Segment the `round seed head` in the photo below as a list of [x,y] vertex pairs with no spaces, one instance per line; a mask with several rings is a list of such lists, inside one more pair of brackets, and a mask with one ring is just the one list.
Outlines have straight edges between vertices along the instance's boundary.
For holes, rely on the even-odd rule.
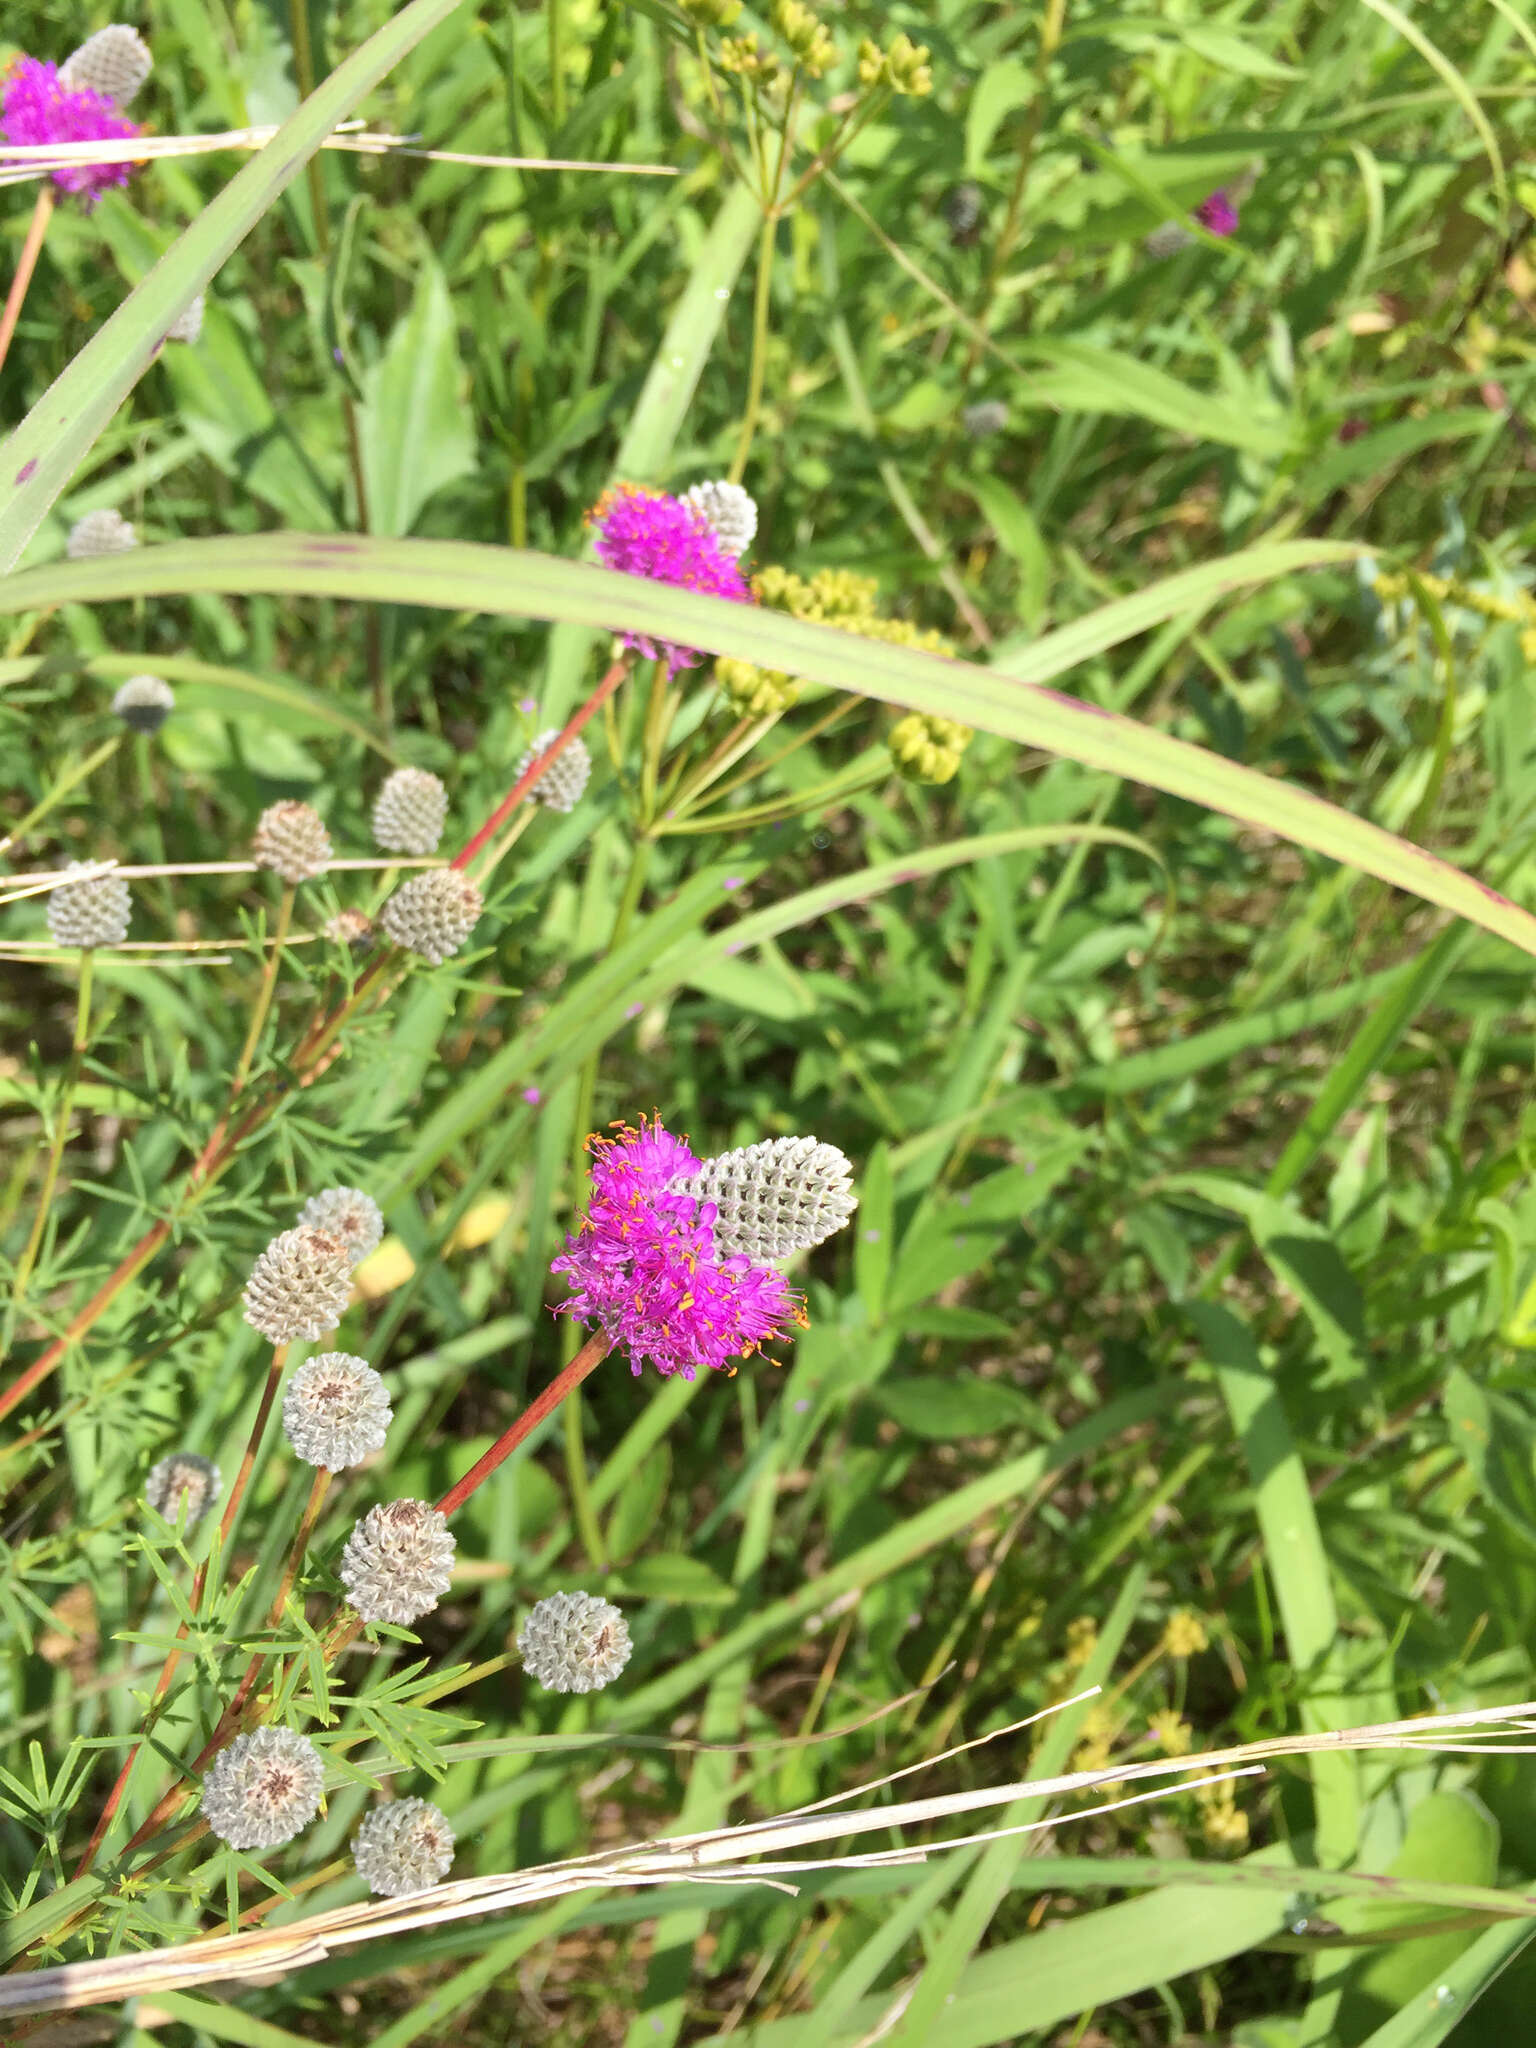
[[963,409],[962,422],[966,433],[973,439],[983,439],[1000,432],[1008,423],[1008,407],[1001,400],[985,400]]
[[357,1188],[342,1186],[324,1190],[308,1199],[300,1213],[298,1224],[322,1231],[341,1242],[355,1266],[376,1249],[383,1236],[384,1222],[381,1210],[369,1195]]
[[205,316],[205,294],[199,292],[188,305],[172,322],[166,331],[166,340],[194,344],[200,339]]
[[183,1517],[188,1530],[194,1527],[217,1501],[220,1483],[220,1471],[216,1463],[196,1453],[176,1451],[161,1459],[151,1469],[145,1481],[145,1494],[151,1506],[168,1521],[175,1523]]
[[758,509],[751,495],[738,484],[720,480],[701,482],[683,494],[683,502],[694,508],[716,535],[722,546],[730,555],[738,557],[748,548],[756,534],[758,523]]
[[291,1728],[266,1727],[238,1736],[215,1757],[202,1784],[202,1814],[213,1833],[235,1849],[268,1848],[290,1841],[312,1820],[322,1804],[324,1763],[314,1744]]
[[256,1260],[243,1296],[245,1320],[274,1344],[316,1340],[335,1329],[346,1309],[351,1295],[351,1260],[344,1244],[325,1232],[303,1226],[275,1236]]
[[88,559],[127,551],[138,545],[134,526],[112,508],[103,508],[86,514],[71,527],[66,544],[66,556],[72,560]]
[[518,1647],[529,1675],[548,1690],[564,1693],[584,1693],[606,1686],[619,1676],[629,1659],[632,1646],[627,1624],[619,1608],[601,1597],[582,1592],[556,1592],[537,1603],[529,1613],[518,1636]]
[[66,59],[59,71],[59,82],[67,92],[95,91],[121,109],[130,104],[147,79],[153,67],[152,53],[134,28],[123,24],[111,24],[91,36]]
[[394,771],[384,782],[373,807],[372,822],[375,841],[382,850],[415,855],[429,855],[435,852],[443,833],[447,806],[447,789],[437,776],[425,770],[407,767]]
[[354,955],[362,956],[372,949],[377,940],[376,927],[366,914],[356,908],[345,908],[328,920],[323,927],[325,936],[336,944],[348,947]]
[[363,1360],[338,1351],[318,1355],[297,1369],[285,1390],[282,1413],[284,1433],[295,1455],[307,1463],[333,1472],[348,1469],[382,1447],[393,1415],[385,1383]]
[[420,1500],[403,1499],[376,1506],[355,1524],[339,1565],[339,1576],[357,1613],[365,1621],[409,1625],[436,1607],[449,1586],[456,1545],[442,1514]]
[[[585,791],[591,773],[591,755],[579,736],[574,738],[538,777],[526,793],[529,799],[557,811],[569,813]],[[520,779],[538,758],[559,736],[559,728],[552,728],[538,735],[517,763],[516,779]]]
[[332,855],[332,845],[321,817],[310,805],[290,800],[271,805],[260,816],[252,843],[252,855],[258,867],[272,870],[286,883],[294,886],[323,872]]
[[479,887],[455,869],[430,869],[407,879],[392,893],[380,912],[379,922],[393,942],[414,952],[436,966],[457,953],[471,935],[484,907]]
[[411,1796],[373,1809],[365,1817],[351,1843],[356,1869],[376,1896],[399,1897],[429,1888],[444,1879],[453,1861],[455,1835],[446,1817],[435,1804]]
[[769,1139],[707,1160],[696,1174],[676,1183],[677,1191],[715,1205],[714,1237],[718,1254],[744,1254],[756,1263],[780,1259],[817,1245],[845,1226],[858,1204],[850,1184],[851,1164],[840,1149],[807,1136]]
[[[119,875],[108,873],[77,881],[66,881],[48,893],[47,919],[51,937],[61,946],[87,948],[122,944],[127,938],[131,907],[129,887]],[[87,864],[72,861],[64,871],[66,875],[86,871]]]
[[150,734],[158,730],[175,706],[174,692],[162,678],[149,674],[132,676],[120,686],[113,696],[111,708],[132,730]]

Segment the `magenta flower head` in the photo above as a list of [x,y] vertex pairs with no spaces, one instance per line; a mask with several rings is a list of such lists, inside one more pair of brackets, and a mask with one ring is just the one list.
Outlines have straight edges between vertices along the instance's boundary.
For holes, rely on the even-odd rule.
[[803,1304],[778,1271],[740,1252],[726,1254],[715,1239],[716,1204],[680,1187],[704,1165],[684,1142],[653,1119],[634,1129],[620,1125],[618,1138],[591,1137],[592,1193],[588,1210],[551,1269],[569,1277],[574,1290],[558,1311],[597,1325],[629,1356],[635,1375],[647,1360],[661,1373],[693,1379],[700,1365],[718,1370],[805,1322]]
[[1239,225],[1239,216],[1236,204],[1226,189],[1218,188],[1194,209],[1194,216],[1212,235],[1225,238],[1235,233]]
[[[752,602],[752,596],[733,555],[699,508],[680,499],[625,483],[605,493],[588,516],[596,531],[595,551],[601,563],[613,570],[740,602]],[[703,658],[700,650],[626,631],[623,643],[654,659],[665,658],[669,677],[680,668],[693,667]]]
[[[17,59],[0,84],[0,135],[6,143],[22,146],[124,139],[140,134],[138,126],[124,117],[110,99],[96,89],[65,87],[54,64],[24,56]],[[104,189],[128,183],[130,162],[72,163],[51,172],[54,184],[63,192],[77,194],[88,208]]]

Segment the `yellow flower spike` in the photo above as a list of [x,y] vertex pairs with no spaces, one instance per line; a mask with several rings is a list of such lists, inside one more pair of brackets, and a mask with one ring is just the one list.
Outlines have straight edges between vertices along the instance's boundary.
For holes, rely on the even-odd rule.
[[1170,1616],[1164,1630],[1161,1647],[1165,1655],[1176,1658],[1186,1659],[1205,1650],[1209,1643],[1208,1632],[1202,1619],[1190,1609],[1180,1609]]

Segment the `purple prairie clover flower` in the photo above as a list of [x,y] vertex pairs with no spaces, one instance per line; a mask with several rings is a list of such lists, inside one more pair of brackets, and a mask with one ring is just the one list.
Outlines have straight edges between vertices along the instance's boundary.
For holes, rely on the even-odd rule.
[[1208,232],[1218,237],[1228,237],[1235,233],[1239,225],[1238,207],[1225,188],[1218,188],[1194,209],[1194,216]]
[[[696,506],[666,494],[623,483],[603,495],[588,517],[596,532],[595,553],[607,568],[743,603],[754,600],[731,551]],[[681,668],[693,667],[703,658],[700,650],[626,631],[622,643],[654,659],[665,659],[669,677]]]
[[551,1269],[569,1277],[574,1290],[558,1311],[599,1326],[629,1357],[636,1376],[648,1360],[666,1377],[677,1372],[691,1381],[700,1366],[720,1370],[805,1321],[802,1302],[777,1271],[740,1253],[727,1255],[716,1245],[714,1204],[679,1189],[676,1183],[698,1173],[703,1164],[684,1141],[652,1119],[636,1129],[620,1126],[617,1138],[590,1138],[592,1194],[587,1212]]
[[[103,94],[89,88],[68,89],[61,81],[55,64],[25,56],[16,60],[0,84],[0,135],[6,143],[21,146],[127,139],[142,132]],[[129,161],[69,164],[51,172],[53,182],[62,192],[77,194],[88,209],[106,188],[127,184],[132,166]]]

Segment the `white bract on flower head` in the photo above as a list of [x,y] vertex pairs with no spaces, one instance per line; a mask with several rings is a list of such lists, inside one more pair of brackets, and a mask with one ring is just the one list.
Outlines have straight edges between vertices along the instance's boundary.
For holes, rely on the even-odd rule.
[[603,1598],[582,1592],[556,1592],[535,1604],[518,1635],[518,1647],[528,1673],[547,1689],[563,1693],[584,1693],[606,1686],[623,1671],[633,1648],[623,1612]]
[[295,1455],[309,1464],[334,1472],[354,1466],[383,1446],[393,1414],[383,1378],[361,1359],[338,1351],[318,1355],[298,1368],[285,1389],[282,1411],[283,1430]]
[[[584,742],[577,735],[538,776],[526,793],[528,799],[555,811],[569,813],[584,793],[591,774],[591,755]],[[560,735],[560,728],[551,728],[539,734],[519,759],[513,779],[520,780],[538,758]]]
[[338,1573],[355,1610],[365,1622],[385,1622],[407,1626],[435,1608],[449,1587],[456,1546],[441,1512],[416,1499],[401,1499],[375,1507],[356,1523],[343,1553]]
[[220,1470],[217,1464],[200,1454],[178,1450],[159,1460],[151,1469],[145,1481],[145,1495],[152,1507],[168,1521],[174,1524],[183,1519],[188,1530],[194,1527],[217,1501],[220,1484]]
[[313,1342],[338,1326],[351,1297],[351,1261],[343,1243],[326,1233],[303,1226],[276,1235],[257,1258],[243,1296],[245,1320],[272,1343]]
[[447,790],[440,778],[427,771],[408,766],[396,770],[385,780],[373,805],[372,822],[374,840],[381,850],[419,856],[434,854],[442,837],[447,811]]
[[64,870],[66,875],[85,874],[87,879],[64,882],[48,893],[47,920],[51,936],[59,946],[86,948],[121,944],[127,939],[132,901],[127,883],[115,873],[89,876],[89,864],[73,862]]
[[332,847],[324,822],[311,805],[289,800],[269,806],[259,817],[252,843],[252,855],[258,867],[273,871],[291,887],[322,873],[332,857]]
[[67,536],[66,553],[70,560],[90,559],[128,551],[137,545],[136,529],[114,509],[104,508],[86,514],[74,523]]
[[444,1879],[452,1863],[456,1836],[444,1813],[432,1803],[410,1796],[369,1811],[351,1842],[356,1869],[374,1894],[387,1897],[405,1896],[431,1887]]
[[175,706],[174,692],[165,680],[153,674],[142,674],[128,678],[113,695],[111,708],[132,730],[151,734],[159,730]]
[[347,1185],[322,1190],[305,1202],[298,1219],[300,1225],[319,1230],[339,1240],[346,1250],[354,1266],[377,1248],[383,1237],[384,1218],[376,1202],[362,1190]]
[[683,494],[683,502],[696,510],[715,533],[721,544],[731,555],[739,557],[750,545],[756,534],[758,525],[758,508],[750,494],[741,485],[722,480],[699,483]]
[[324,1763],[317,1749],[307,1738],[288,1728],[266,1727],[238,1736],[214,1758],[202,1785],[202,1815],[212,1832],[232,1847],[239,1849],[270,1848],[291,1840],[318,1812],[323,1795]]
[[851,1186],[851,1164],[839,1149],[810,1137],[783,1137],[740,1148],[705,1161],[699,1171],[676,1183],[678,1191],[715,1205],[714,1235],[717,1251],[726,1255],[741,1253],[758,1263],[782,1258],[817,1245],[845,1226],[858,1204]]
[[408,879],[397,888],[382,907],[378,921],[391,940],[436,965],[453,956],[469,938],[483,910],[483,899],[477,885],[456,869],[431,869]]
[[71,54],[59,68],[58,82],[66,92],[95,91],[120,109],[129,106],[153,70],[153,59],[147,45],[133,27],[115,22],[93,34]]

